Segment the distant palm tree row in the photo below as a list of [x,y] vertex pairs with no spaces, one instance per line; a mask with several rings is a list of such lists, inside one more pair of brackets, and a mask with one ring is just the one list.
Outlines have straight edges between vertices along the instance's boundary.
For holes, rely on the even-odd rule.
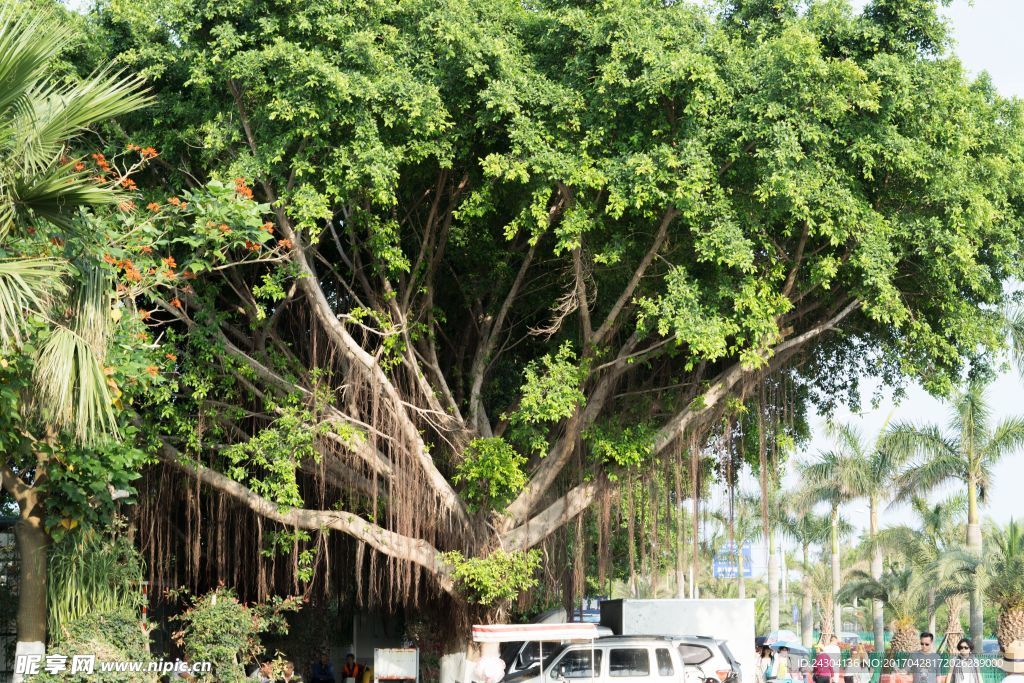
[[[821,610],[821,632],[826,637],[842,629],[842,605],[854,599],[871,600],[875,650],[883,651],[886,616],[894,634],[890,647],[899,652],[916,649],[917,628],[925,625],[912,622],[922,605],[929,617],[928,630],[935,633],[937,608],[940,603],[946,608],[945,642],[954,644],[963,635],[960,618],[965,602],[969,602],[970,637],[980,653],[983,639],[983,601],[987,596],[999,609],[998,637],[1001,645],[1024,637],[1024,542],[1019,525],[1012,523],[1004,529],[991,528],[985,553],[980,510],[992,485],[992,470],[1001,459],[1024,446],[1024,418],[1013,417],[994,422],[983,383],[973,380],[950,400],[951,418],[945,428],[932,424],[888,423],[874,439],[865,438],[854,426],[834,424],[829,428],[836,447],[799,466],[802,487],[792,495],[789,512],[776,519],[780,529],[800,544],[803,554],[804,587],[802,629],[805,641],[809,640],[809,603],[816,600]],[[859,499],[868,502],[869,528],[860,550],[869,561],[869,571],[856,568],[844,575],[839,547],[845,531],[840,508]],[[909,502],[918,519],[916,525],[879,529],[879,513],[890,504]],[[816,544],[828,547],[830,566],[826,577],[823,566],[809,563],[809,548]],[[929,504],[925,496],[952,485],[963,489],[949,500]],[[828,517],[816,517],[812,511],[821,504],[828,505]]]

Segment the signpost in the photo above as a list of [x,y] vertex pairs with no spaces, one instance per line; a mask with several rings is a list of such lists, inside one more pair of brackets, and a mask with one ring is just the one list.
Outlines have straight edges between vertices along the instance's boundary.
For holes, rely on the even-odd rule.
[[[735,544],[726,543],[716,554],[713,560],[713,577],[718,578],[738,578]],[[743,563],[743,578],[752,578],[753,572],[752,552],[750,543],[744,543],[741,548]]]
[[406,681],[412,683],[419,683],[419,675],[418,650],[414,648],[375,648],[374,653],[374,681]]

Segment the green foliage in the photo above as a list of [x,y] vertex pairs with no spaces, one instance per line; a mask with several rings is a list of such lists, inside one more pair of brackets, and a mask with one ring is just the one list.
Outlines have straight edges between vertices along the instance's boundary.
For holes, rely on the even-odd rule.
[[453,482],[465,485],[464,496],[469,502],[469,507],[474,510],[484,507],[499,510],[508,505],[525,485],[527,480],[524,470],[527,458],[518,453],[515,448],[499,437],[473,439],[465,449],[463,458],[457,465]]
[[279,416],[270,426],[260,431],[247,441],[229,446],[222,453],[230,465],[226,472],[229,476],[245,484],[258,494],[283,506],[300,507],[302,502],[296,477],[300,464],[307,459],[319,463],[320,453],[315,447],[315,441],[329,431],[348,439],[356,438],[356,431],[347,425],[316,421],[312,410],[294,400],[278,408]]
[[580,386],[587,373],[585,364],[581,366],[570,343],[563,343],[555,353],[546,355],[537,363],[532,363],[525,368],[520,404],[513,418],[517,422],[532,424],[548,422],[555,422],[568,418],[576,408],[586,402]]
[[541,555],[539,550],[519,551],[507,552],[499,549],[494,551],[485,557],[473,557],[467,558],[457,551],[443,553],[443,561],[450,566],[458,587],[469,602],[486,606],[494,606],[513,599],[523,592],[537,585],[536,571],[540,567]]
[[[635,469],[649,461],[653,454],[653,443],[656,430],[651,424],[641,424],[622,427],[618,425],[609,424],[595,426],[585,433],[584,438],[593,456],[603,464],[625,469]],[[609,475],[613,480],[618,477],[613,473]]]
[[240,683],[246,679],[242,665],[262,654],[259,633],[287,633],[286,613],[298,611],[301,605],[299,599],[274,597],[268,603],[249,606],[238,601],[233,591],[222,587],[198,597],[191,598],[188,608],[174,619],[181,626],[172,636],[176,643],[183,648],[191,662],[211,662],[213,667],[212,675],[200,675],[201,679],[205,678],[223,683]]
[[140,610],[144,603],[143,586],[145,571],[143,560],[124,533],[124,523],[119,521],[104,533],[89,529],[66,535],[52,546],[49,557],[47,590],[48,618],[48,632],[53,640],[60,642],[79,639],[72,631],[88,615],[122,613],[133,614],[138,628]]
[[522,444],[528,451],[543,455],[547,452],[547,441],[543,427],[570,417],[577,407],[582,406],[586,399],[581,389],[582,383],[588,372],[586,362],[580,364],[570,342],[561,345],[556,352],[544,355],[539,361],[530,361],[523,372],[524,379],[520,389],[520,400],[516,409],[506,416],[512,426],[509,440]]
[[1004,611],[1024,608],[1024,529],[1012,519],[1006,526],[998,530],[993,536],[989,550],[990,554],[986,569],[987,579],[984,590],[987,597],[995,603]]
[[[153,658],[149,650],[149,637],[148,626],[141,623],[136,611],[128,606],[108,611],[97,611],[87,612],[73,620],[62,623],[61,631],[48,650],[48,654],[66,655],[68,666],[64,672],[57,674],[44,673],[31,679],[40,683],[54,683],[60,681],[79,683],[98,681],[109,683],[156,683],[160,677],[154,673],[101,672],[100,662],[124,662],[137,661],[148,662]],[[70,673],[71,658],[76,655],[93,655],[97,658],[93,674],[79,673],[74,675]]]

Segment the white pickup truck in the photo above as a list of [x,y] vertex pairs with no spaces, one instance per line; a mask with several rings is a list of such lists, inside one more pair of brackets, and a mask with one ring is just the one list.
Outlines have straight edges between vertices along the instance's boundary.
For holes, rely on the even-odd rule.
[[705,683],[731,683],[737,679],[738,664],[726,660],[730,655],[727,647],[719,641],[697,642],[692,638],[635,635],[600,637],[591,642],[569,644],[558,648],[545,658],[542,671],[540,662],[506,676],[502,683],[560,683],[578,680],[582,683]]

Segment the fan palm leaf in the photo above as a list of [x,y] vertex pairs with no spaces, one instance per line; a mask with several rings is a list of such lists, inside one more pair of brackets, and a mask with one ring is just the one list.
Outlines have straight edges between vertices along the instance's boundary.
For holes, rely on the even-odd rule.
[[46,12],[24,12],[9,4],[0,9],[0,252],[6,256],[0,263],[0,344],[21,344],[29,317],[49,321],[50,329],[41,333],[42,341],[35,363],[34,378],[38,388],[35,404],[39,415],[85,442],[116,433],[103,362],[111,304],[112,283],[85,259],[74,267],[58,259],[45,259],[19,253],[6,237],[20,225],[50,223],[70,233],[80,209],[118,202],[121,198],[111,183],[97,183],[88,172],[75,170],[75,162],[64,159],[67,144],[95,124],[137,109],[149,103],[139,78],[104,69],[82,80],[57,80],[49,66],[69,42],[70,30]]

